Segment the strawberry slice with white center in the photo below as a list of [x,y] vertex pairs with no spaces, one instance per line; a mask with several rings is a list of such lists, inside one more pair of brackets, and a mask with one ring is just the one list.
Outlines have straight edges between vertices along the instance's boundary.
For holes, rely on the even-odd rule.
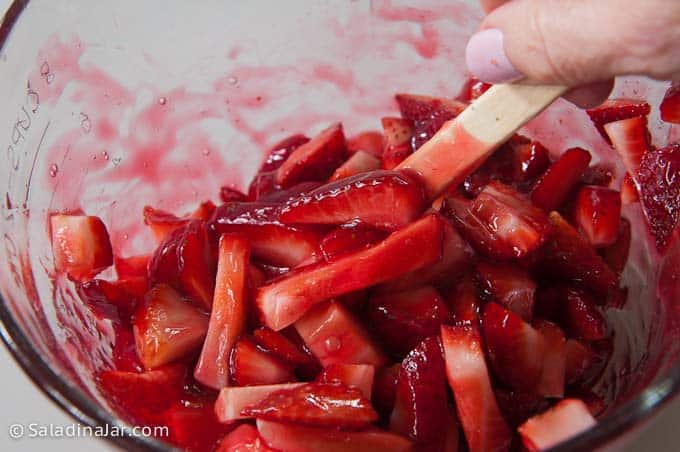
[[343,131],[342,125],[338,123],[330,126],[308,142],[303,144],[294,150],[277,170],[275,180],[277,184],[283,188],[287,188],[304,181],[323,181],[328,179],[333,173],[345,160],[347,156],[346,140]]
[[369,225],[392,231],[401,228],[415,220],[426,209],[425,195],[421,183],[413,176],[404,172],[392,171],[373,171],[333,182],[325,185],[290,202],[280,211],[279,220],[286,224],[340,224],[357,220]]
[[382,155],[384,146],[384,138],[381,132],[373,130],[374,131],[365,131],[358,134],[347,139],[347,149],[349,154],[353,155],[360,151],[366,152],[379,159]]
[[614,244],[618,238],[619,226],[621,218],[621,197],[619,192],[607,188],[595,186],[582,186],[577,195],[574,207],[574,218],[579,231],[583,233],[593,247],[600,248]]
[[542,376],[546,346],[544,338],[542,334],[515,314],[495,303],[491,302],[485,305],[482,321],[483,334],[488,352],[489,361],[496,375],[505,383],[512,388],[521,391],[533,391]]
[[329,182],[353,176],[359,174],[379,169],[381,166],[381,160],[371,153],[362,150],[358,150],[344,163],[337,169],[329,179]]
[[242,424],[225,436],[218,447],[215,452],[277,452],[268,447],[260,437],[256,428],[249,424]]
[[493,264],[486,262],[480,262],[477,266],[477,271],[479,283],[490,299],[492,299],[521,317],[525,321],[530,321],[533,317],[533,310],[537,285],[526,270],[518,267],[507,264]]
[[540,319],[533,326],[543,335],[545,346],[545,352],[543,356],[543,369],[539,380],[536,387],[536,392],[540,395],[549,398],[561,398],[564,396],[565,378],[565,371],[567,354],[566,345],[566,339],[562,330],[556,325],[550,322]]
[[290,273],[284,278],[258,289],[256,300],[265,324],[275,330],[279,330],[293,323],[311,307],[324,300],[369,287],[404,274],[435,262],[440,258],[444,225],[438,216],[428,215],[392,234],[383,241],[365,250],[341,257],[331,262],[319,264]]
[[232,348],[230,360],[230,371],[231,379],[234,384],[239,386],[260,385],[270,385],[295,381],[295,377],[290,367],[276,356],[260,348],[248,337],[242,337]]
[[555,210],[562,206],[571,192],[579,183],[582,177],[587,169],[591,159],[591,154],[586,150],[579,148],[571,148],[566,151],[560,156],[558,160],[551,165],[534,187],[531,196],[532,203],[546,211],[550,211]]
[[52,248],[56,270],[66,273],[74,280],[83,281],[91,278],[113,264],[113,255],[109,235],[104,224],[100,218],[94,216],[54,214],[50,218]]
[[359,431],[348,431],[335,429],[275,422],[264,420],[257,420],[258,432],[268,446],[276,450],[302,452],[406,452],[412,450],[412,443],[404,437],[375,428]]
[[680,124],[680,84],[677,84],[668,89],[660,106],[661,119],[666,122],[677,124]]
[[372,407],[369,400],[365,398],[360,390],[339,384],[331,384],[314,382],[288,389],[283,389],[270,394],[263,400],[242,410],[243,416],[279,422],[300,423],[310,425],[355,428],[365,427],[378,419],[378,415]]
[[406,94],[397,94],[395,97],[398,104],[402,117],[414,122],[414,133],[412,145],[414,151],[427,141],[442,127],[444,123],[458,116],[467,106],[467,104],[453,99],[440,98],[420,95]]
[[319,360],[324,367],[334,364],[369,364],[379,367],[385,364],[386,358],[357,319],[352,316],[343,305],[337,302],[331,301],[314,307],[295,323],[295,327],[309,349]]
[[650,135],[647,126],[647,117],[638,117],[631,118],[610,123],[604,126],[606,132],[612,143],[622,160],[627,171],[632,175],[637,175],[641,161],[644,155],[650,149]]
[[466,326],[442,326],[441,335],[444,352],[447,378],[454,395],[458,416],[463,428],[470,452],[502,451],[509,450],[512,440],[512,436],[508,426],[500,411],[492,388],[488,370],[485,361],[481,336],[477,327],[470,325]]
[[382,156],[382,168],[388,170],[393,169],[409,156],[414,151],[411,144],[414,132],[413,122],[407,119],[389,117],[385,117],[381,119],[385,137],[385,147]]
[[531,418],[518,428],[524,446],[530,451],[540,451],[549,449],[591,428],[596,425],[596,421],[590,413],[586,404],[578,399],[566,399],[561,401],[547,411]]
[[153,287],[147,294],[143,302],[137,308],[134,316],[133,325],[137,355],[146,369],[156,368],[188,355],[202,344],[208,329],[209,318],[203,311],[181,297],[179,293],[169,286],[164,284],[160,284]]
[[247,275],[250,252],[248,242],[244,239],[237,236],[224,235],[219,239],[218,250],[218,261],[215,291],[209,325],[205,342],[194,372],[195,379],[207,386],[219,389],[229,384],[229,360],[232,347],[244,329],[246,321],[247,300],[246,295]]
[[229,423],[236,420],[247,419],[243,412],[245,408],[259,403],[273,393],[282,390],[289,390],[303,385],[306,383],[285,383],[283,384],[260,385],[236,387],[238,386],[225,387],[221,390],[215,402],[215,412],[220,422],[225,423]]
[[651,108],[648,102],[628,99],[610,99],[597,107],[587,110],[588,115],[604,139],[609,143],[609,138],[604,128],[604,125],[613,122],[639,116],[645,117],[650,113]]
[[448,197],[444,211],[451,215],[460,232],[475,248],[478,252],[500,259],[521,258],[541,247],[548,239],[551,229],[546,214],[530,203],[522,194],[507,186],[494,181],[488,184],[474,200],[470,201],[455,197]]
[[375,366],[368,364],[333,364],[326,367],[317,378],[317,381],[324,383],[339,383],[349,387],[354,387],[360,390],[365,398],[370,400],[371,396],[375,373]]

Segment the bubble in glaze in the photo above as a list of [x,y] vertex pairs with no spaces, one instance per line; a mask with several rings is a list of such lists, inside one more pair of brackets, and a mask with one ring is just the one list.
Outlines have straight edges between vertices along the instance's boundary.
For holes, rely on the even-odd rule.
[[207,147],[202,149],[202,155],[207,157],[208,156],[209,156],[211,152],[209,148],[208,149]]
[[161,105],[165,105],[167,102],[167,98],[165,97],[161,97],[158,99],[158,103]]
[[324,342],[325,347],[328,352],[335,352],[339,350],[341,346],[341,342],[339,338],[338,337],[333,335],[334,336],[329,336]]
[[103,158],[105,159],[103,160],[109,160],[109,156],[107,151],[102,151],[102,153],[101,153]]
[[56,177],[57,173],[58,175],[58,169],[59,171],[58,165],[53,163],[53,164],[50,165],[49,169],[49,173],[50,177]]
[[237,77],[235,76],[230,76],[227,80],[230,85],[234,86],[238,85],[239,81]]

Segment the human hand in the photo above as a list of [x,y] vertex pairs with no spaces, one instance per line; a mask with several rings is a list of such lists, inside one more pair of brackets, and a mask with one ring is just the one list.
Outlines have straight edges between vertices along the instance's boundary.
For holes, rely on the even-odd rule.
[[612,89],[614,77],[620,75],[644,75],[663,80],[680,79],[680,0],[480,0],[488,14],[479,31],[469,41],[466,52],[467,64],[471,74],[484,81],[498,83],[525,79],[531,83],[553,83],[576,87],[565,97],[583,107],[595,106],[604,101]]

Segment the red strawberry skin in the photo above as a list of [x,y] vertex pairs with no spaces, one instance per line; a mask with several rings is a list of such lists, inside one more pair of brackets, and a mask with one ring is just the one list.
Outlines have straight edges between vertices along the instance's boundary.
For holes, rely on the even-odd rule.
[[414,131],[413,126],[413,122],[407,119],[390,117],[386,117],[381,119],[385,137],[385,147],[382,156],[382,168],[388,170],[393,169],[410,155],[413,152],[412,143]]
[[477,266],[478,281],[485,292],[488,298],[497,302],[509,310],[520,316],[523,320],[529,322],[533,317],[533,309],[535,300],[536,284],[529,275],[527,271],[521,268],[507,264],[491,264],[487,262],[479,262]]
[[481,81],[471,76],[464,84],[458,96],[457,95],[457,100],[467,103],[471,102],[479,97],[491,87],[492,85]]
[[326,261],[331,261],[340,256],[356,251],[367,248],[385,239],[388,234],[385,232],[358,222],[340,226],[328,233],[321,241],[319,246],[321,253]]
[[101,271],[113,264],[113,255],[108,233],[104,224],[98,217],[90,216],[54,214],[50,218],[52,246],[55,268],[66,273],[73,279],[79,281],[84,281],[93,277]]
[[309,141],[308,137],[298,134],[286,138],[275,145],[269,151],[267,156],[254,177],[249,187],[248,194],[248,198],[252,201],[258,200],[264,195],[280,188],[276,182],[276,171],[288,158],[296,149]]
[[677,124],[680,124],[680,84],[676,84],[667,91],[660,106],[661,119],[664,121]]
[[607,336],[606,322],[602,314],[597,308],[596,303],[592,296],[580,289],[569,288],[564,292],[565,302],[562,311],[563,320],[567,329],[571,336],[591,341],[595,341],[603,339]]
[[279,216],[281,222],[289,224],[303,223],[324,224],[340,224],[356,220],[361,221],[369,225],[388,230],[396,230],[408,224],[417,218],[425,208],[425,196],[423,188],[416,178],[406,173],[391,171],[374,171],[339,180],[323,186],[288,203],[282,210]]
[[437,261],[441,255],[442,238],[444,226],[441,219],[433,215],[428,215],[401,230],[394,233],[383,241],[368,249],[339,258],[334,261],[302,269],[259,289],[256,297],[256,301],[266,325],[275,330],[282,329],[296,321],[308,309],[321,301],[368,287],[396,277]]
[[359,174],[379,169],[381,166],[381,160],[372,154],[366,151],[358,150],[344,163],[337,169],[329,179],[329,182],[353,176]]
[[460,326],[469,326],[480,327],[480,310],[481,302],[477,295],[477,290],[471,276],[465,275],[452,291],[447,298],[447,302],[451,315],[453,325]]
[[265,445],[264,441],[260,437],[255,427],[249,424],[242,424],[225,436],[218,447],[215,452],[275,452],[274,450]]
[[253,338],[259,347],[277,356],[285,362],[290,364],[295,367],[313,366],[316,364],[313,357],[303,350],[280,332],[274,331],[266,327],[260,327],[253,332]]
[[349,154],[353,155],[361,151],[368,153],[373,156],[377,157],[378,159],[382,156],[384,145],[384,137],[382,133],[378,131],[365,131],[347,139],[347,149]]
[[234,188],[227,186],[222,186],[220,189],[220,199],[223,203],[234,202],[244,202],[248,200],[248,196]]
[[593,247],[600,248],[614,244],[617,240],[621,215],[621,197],[619,192],[602,187],[592,186],[584,186],[579,191],[575,199],[574,212],[574,218],[579,230],[588,240]]
[[567,353],[566,344],[566,339],[563,331],[556,324],[540,319],[533,324],[543,337],[545,345],[545,352],[543,358],[543,369],[535,391],[544,397],[553,398],[562,398],[564,395],[566,364]]
[[272,354],[265,351],[260,348],[248,337],[242,337],[234,346],[231,352],[230,361],[230,372],[232,383],[238,386],[263,385],[270,385],[290,382],[295,380],[293,373],[288,365]]
[[647,102],[627,99],[611,99],[606,101],[600,106],[587,110],[588,115],[604,139],[610,144],[609,138],[604,129],[605,124],[613,122],[638,116],[646,116],[651,112],[651,107]]
[[640,163],[645,153],[649,151],[651,138],[647,126],[647,118],[638,116],[610,123],[604,126],[607,134],[614,147],[620,156],[627,171],[631,174],[636,175],[639,169]]
[[365,399],[360,390],[340,384],[311,383],[274,392],[258,403],[243,409],[242,414],[247,417],[251,417],[279,422],[287,422],[321,426],[347,427],[354,428],[364,427],[377,420],[378,416],[372,407],[369,400]]
[[531,199],[534,204],[546,211],[550,211],[558,209],[565,201],[570,193],[576,186],[588,167],[591,157],[589,152],[580,148],[572,148],[564,152],[560,157],[545,173],[535,186],[531,194]]
[[456,100],[409,94],[397,94],[395,97],[398,104],[402,117],[414,122],[414,133],[412,145],[414,151],[431,138],[442,126],[446,122],[454,118],[458,115],[466,108],[466,104]]
[[214,450],[218,442],[232,427],[227,425],[220,424],[215,414],[211,401],[206,400],[197,402],[192,400],[188,403],[184,401],[175,402],[170,408],[163,413],[163,417],[168,427],[170,442],[186,451],[197,452],[210,451]]

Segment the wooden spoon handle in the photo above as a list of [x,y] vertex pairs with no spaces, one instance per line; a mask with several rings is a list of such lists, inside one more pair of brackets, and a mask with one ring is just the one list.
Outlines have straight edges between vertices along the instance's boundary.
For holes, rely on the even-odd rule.
[[485,161],[497,148],[511,137],[516,131],[550,105],[553,101],[566,92],[568,88],[564,86],[501,84],[492,87],[476,100],[454,119],[444,124],[440,130],[414,153],[400,164],[396,169],[409,169],[419,174],[423,178],[429,197],[433,199],[443,192],[448,186],[459,184]]

